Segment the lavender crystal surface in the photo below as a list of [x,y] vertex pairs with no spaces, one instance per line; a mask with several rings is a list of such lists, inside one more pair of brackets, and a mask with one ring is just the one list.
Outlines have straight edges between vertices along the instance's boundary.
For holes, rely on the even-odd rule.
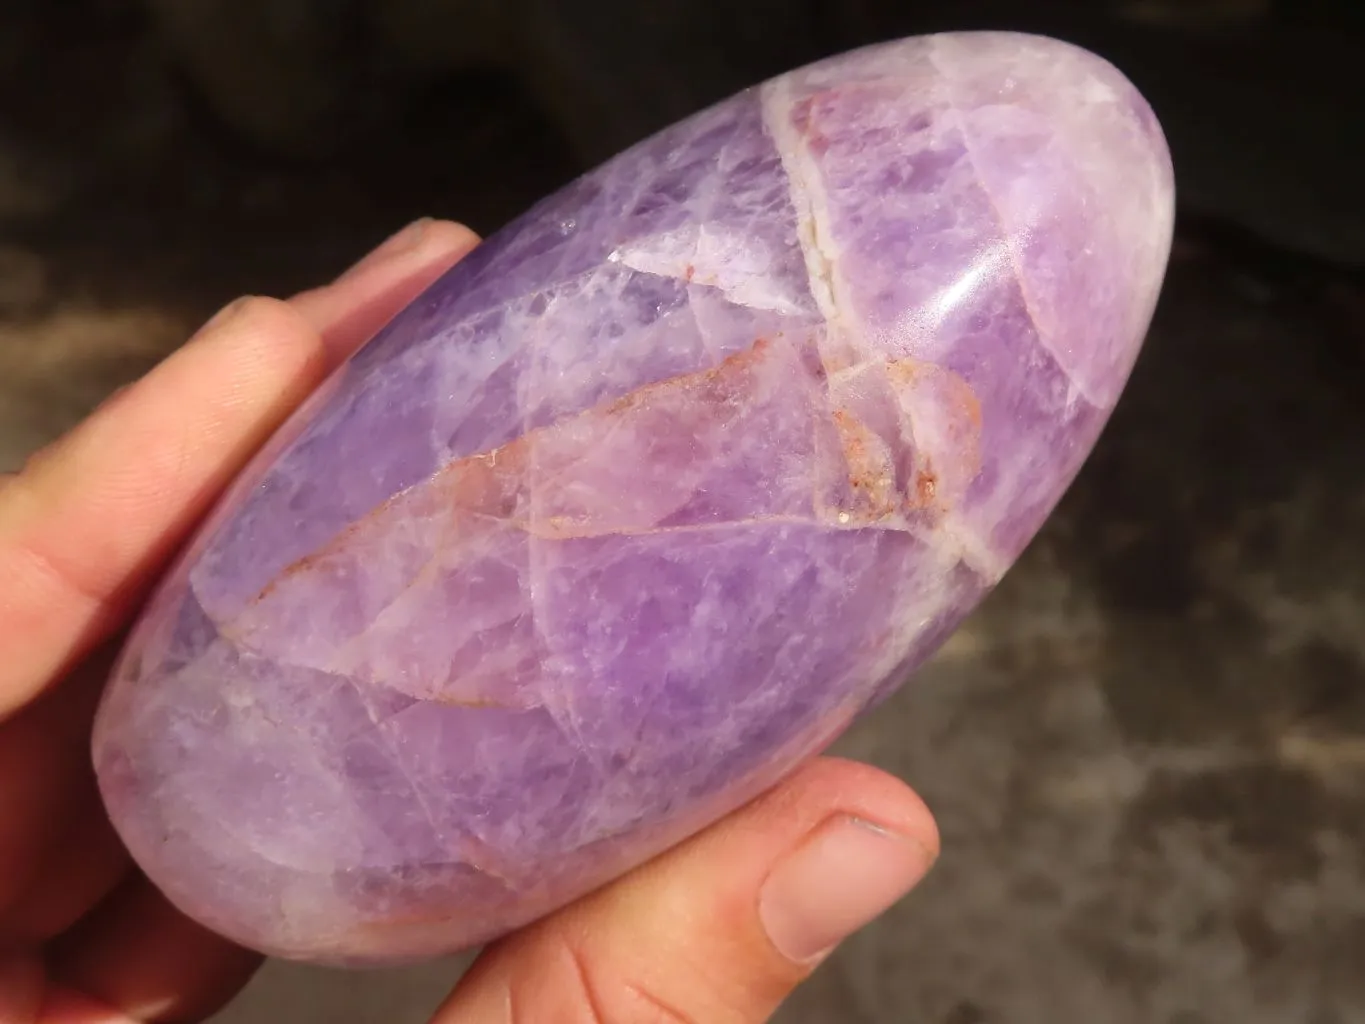
[[1149,107],[1113,66],[1073,46],[1030,36],[970,33],[896,41],[819,63],[747,91],[653,137],[533,208],[456,267],[335,375],[254,461],[162,584],[117,667],[98,720],[93,750],[108,810],[137,862],[180,908],[228,937],[271,954],[354,966],[417,959],[484,942],[606,882],[751,798],[822,747],[931,653],[1016,559],[1079,469],[1122,389],[1152,314],[1169,253],[1174,189],[1166,147]]

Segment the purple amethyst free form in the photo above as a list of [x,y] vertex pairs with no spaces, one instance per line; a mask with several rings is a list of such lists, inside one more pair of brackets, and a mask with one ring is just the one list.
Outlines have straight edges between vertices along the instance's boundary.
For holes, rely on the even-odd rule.
[[770,786],[894,688],[933,651],[1016,559],[1078,471],[1122,389],[1155,305],[1172,238],[1173,178],[1166,147],[1150,108],[1112,65],[1067,44],[1024,35],[968,33],[902,40],[823,61],[740,94],[649,139],[536,206],[451,271],[336,374],[255,460],[163,583],[116,669],[97,723],[93,752],[111,818],[142,868],[180,908],[228,937],[271,954],[353,966],[416,959],[478,944],[546,913],[668,847]]

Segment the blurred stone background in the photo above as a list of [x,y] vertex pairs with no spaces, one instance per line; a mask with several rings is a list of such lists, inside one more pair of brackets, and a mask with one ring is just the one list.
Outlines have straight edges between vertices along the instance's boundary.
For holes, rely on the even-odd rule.
[[[1354,1024],[1365,1021],[1365,194],[1365,7],[1356,0],[978,0],[935,4],[901,0],[0,0],[0,469],[9,469],[171,349],[216,305],[244,291],[283,294],[326,278],[400,224],[423,213],[459,218],[487,232],[595,160],[733,89],[821,54],[892,36],[947,28],[1005,27],[1049,32],[1094,48],[1121,66],[1151,98],[1171,138],[1181,190],[1181,225],[1169,281],[1145,354],[1108,433],[1062,508],[1005,583],[908,688],[838,745],[909,779],[940,815],[946,854],[926,886],[828,962],[782,1014],[784,1024]],[[420,1024],[462,966],[445,963],[403,972],[353,975],[270,964],[220,1024]]]

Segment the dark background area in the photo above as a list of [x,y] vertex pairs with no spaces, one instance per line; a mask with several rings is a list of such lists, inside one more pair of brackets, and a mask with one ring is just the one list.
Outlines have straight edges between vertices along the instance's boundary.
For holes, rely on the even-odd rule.
[[[945,4],[854,0],[0,0],[0,470],[8,469],[171,349],[213,308],[242,291],[285,294],[327,277],[416,215],[452,216],[486,233],[583,169],[655,128],[774,72],[863,42],[942,29],[1011,28],[1058,34],[1109,56],[1147,93],[1171,138],[1181,198],[1177,241],[1164,298],[1129,392],[1076,487],[1008,580],[915,681],[839,745],[908,778],[941,816],[946,855],[926,887],[839,953],[783,1013],[785,1022],[956,1024],[1352,1024],[1365,1021],[1365,78],[1365,5],[1356,0],[971,0]],[[418,1021],[453,975],[446,965],[385,976],[349,976],[273,965],[223,1021]]]

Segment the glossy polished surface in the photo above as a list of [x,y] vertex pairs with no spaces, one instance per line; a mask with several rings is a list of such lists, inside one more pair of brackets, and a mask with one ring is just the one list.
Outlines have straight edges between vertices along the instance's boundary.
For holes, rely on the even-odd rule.
[[238,941],[275,954],[344,964],[419,958],[478,943],[538,916],[635,865],[751,797],[822,746],[925,659],[1018,557],[1079,468],[1121,391],[1155,305],[1169,249],[1174,191],[1166,148],[1148,106],[1108,63],[1068,45],[1035,37],[967,33],[895,42],[825,61],[750,90],[648,140],[551,197],[489,241],[403,313],[308,403],[239,481],[156,595],[117,671],[98,722],[94,752],[108,809],[142,868],[182,909]]

